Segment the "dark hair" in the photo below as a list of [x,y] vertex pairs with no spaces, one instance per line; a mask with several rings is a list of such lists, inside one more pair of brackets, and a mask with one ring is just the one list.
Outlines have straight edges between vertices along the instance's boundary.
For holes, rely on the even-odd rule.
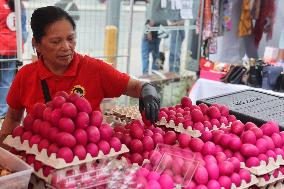
[[13,13],[15,11],[14,0],[8,0],[8,4],[9,8],[12,10]]
[[36,42],[40,43],[40,42],[42,38],[45,34],[45,32],[48,26],[55,22],[63,19],[67,19],[71,24],[72,25],[74,30],[76,29],[76,25],[72,17],[65,11],[58,7],[52,6],[45,6],[47,7],[42,7],[35,10],[32,15],[31,20],[31,27],[33,32],[33,36]]
[[[7,3],[9,7],[12,12],[15,12],[15,7],[14,0],[8,0]],[[21,0],[20,2],[22,9],[24,6]]]

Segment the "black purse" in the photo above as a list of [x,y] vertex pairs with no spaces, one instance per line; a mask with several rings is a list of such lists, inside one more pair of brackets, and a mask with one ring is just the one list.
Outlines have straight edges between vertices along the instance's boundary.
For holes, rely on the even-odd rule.
[[254,66],[250,66],[248,82],[248,85],[252,87],[261,88],[262,86],[262,71],[264,66],[265,68],[266,64],[266,63],[261,60],[257,60],[255,65]]
[[240,84],[242,83],[242,79],[243,75],[247,72],[247,68],[246,68],[242,65],[231,65],[231,66],[228,72],[225,76],[226,77],[221,78],[221,82],[222,81],[226,83],[236,84]]

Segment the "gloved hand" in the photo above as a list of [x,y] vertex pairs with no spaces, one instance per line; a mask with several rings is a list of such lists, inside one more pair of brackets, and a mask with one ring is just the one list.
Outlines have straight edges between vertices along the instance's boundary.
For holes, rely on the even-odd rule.
[[158,115],[160,108],[160,100],[157,93],[156,89],[153,85],[149,83],[145,83],[142,87],[141,94],[139,100],[139,109],[141,113],[145,111],[145,115],[147,120],[151,121],[151,123],[154,123],[158,121]]

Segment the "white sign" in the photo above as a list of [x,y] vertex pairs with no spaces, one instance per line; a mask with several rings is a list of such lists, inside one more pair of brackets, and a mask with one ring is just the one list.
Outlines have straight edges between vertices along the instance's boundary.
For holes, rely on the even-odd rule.
[[182,8],[181,6],[180,14],[182,19],[193,19],[193,0],[182,0],[181,2]]

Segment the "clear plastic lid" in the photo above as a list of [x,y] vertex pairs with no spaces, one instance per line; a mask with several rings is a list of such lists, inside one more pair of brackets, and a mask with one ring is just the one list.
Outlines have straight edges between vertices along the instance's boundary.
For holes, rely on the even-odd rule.
[[144,167],[152,167],[152,171],[154,171],[160,174],[161,175],[165,173],[173,177],[174,182],[177,187],[186,187],[190,182],[194,174],[199,163],[196,159],[195,155],[196,154],[188,150],[180,148],[176,146],[172,146],[163,144],[158,144],[154,151],[153,152],[150,157],[150,162],[147,164],[151,166],[148,166],[144,164]]
[[52,175],[52,179],[51,183],[50,188],[56,188],[60,189],[69,188],[75,189],[99,188],[109,189],[120,188],[120,189],[127,188],[136,188],[136,186],[130,186],[134,184],[133,176],[136,171],[138,167],[133,166],[129,165],[126,161],[114,159],[109,159],[83,164],[54,172]]

